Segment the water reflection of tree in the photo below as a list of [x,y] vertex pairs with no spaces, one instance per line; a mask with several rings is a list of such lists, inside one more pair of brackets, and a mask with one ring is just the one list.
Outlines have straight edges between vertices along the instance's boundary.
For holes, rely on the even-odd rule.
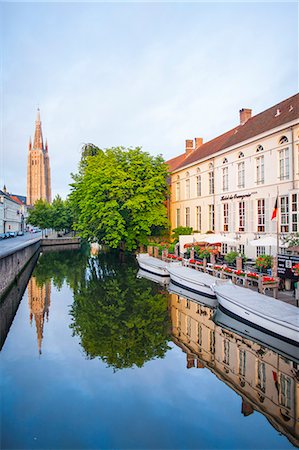
[[41,287],[52,280],[54,286],[58,289],[60,289],[65,281],[71,289],[75,292],[80,286],[85,284],[85,276],[88,258],[89,248],[83,247],[79,250],[70,250],[50,252],[45,252],[41,254],[34,270],[33,275],[36,279],[37,284]]
[[131,263],[122,264],[107,254],[105,257],[100,256],[96,259],[89,259],[89,266],[87,283],[74,294],[74,301],[71,311],[73,318],[72,326],[74,334],[80,336],[81,342],[88,358],[99,357],[114,369],[128,368],[134,366],[142,367],[144,363],[154,358],[163,358],[168,348],[169,332],[169,320],[167,306],[167,296],[161,292],[161,287],[143,279],[136,279],[137,267]]

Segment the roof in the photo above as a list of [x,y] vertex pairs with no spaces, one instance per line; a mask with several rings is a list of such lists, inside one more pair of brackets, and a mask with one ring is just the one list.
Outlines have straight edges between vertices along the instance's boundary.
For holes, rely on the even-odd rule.
[[13,195],[9,195],[10,199],[11,199],[17,203],[21,205],[23,205],[23,203],[17,196]]
[[[291,97],[248,119],[243,125],[239,125],[219,136],[203,144],[197,148],[187,157],[183,154],[166,162],[170,167],[170,172],[184,167],[201,159],[212,155],[220,151],[259,135],[274,128],[275,128],[299,118],[299,93]],[[176,160],[179,161],[175,164]]]
[[18,199],[21,203],[26,205],[26,196],[24,196],[16,194],[12,194],[10,195],[15,197],[18,198]]

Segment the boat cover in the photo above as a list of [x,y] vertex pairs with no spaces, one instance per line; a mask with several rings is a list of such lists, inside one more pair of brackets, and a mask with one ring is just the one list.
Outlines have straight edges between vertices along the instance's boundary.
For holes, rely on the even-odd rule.
[[180,266],[169,266],[168,270],[171,276],[172,275],[177,276],[182,278],[186,281],[204,285],[210,287],[215,283],[216,279],[217,278],[210,275],[194,269],[186,267]]
[[[216,283],[213,288],[216,295],[234,303],[239,306],[255,314],[258,314],[263,316],[269,320],[273,319],[274,321],[283,322],[289,327],[299,330],[299,308],[281,301],[242,287],[236,286],[231,283],[226,284]],[[299,340],[299,334],[298,335]]]
[[150,256],[147,254],[139,254],[141,255],[137,255],[137,260],[149,266],[166,269],[168,268],[168,263],[157,258]]

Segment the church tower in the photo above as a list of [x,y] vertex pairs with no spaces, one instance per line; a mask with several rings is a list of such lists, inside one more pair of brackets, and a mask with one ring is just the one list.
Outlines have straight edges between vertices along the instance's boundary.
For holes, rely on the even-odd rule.
[[27,205],[33,205],[37,200],[42,199],[50,203],[51,201],[51,185],[50,166],[47,140],[45,146],[43,142],[40,114],[39,108],[37,111],[37,118],[35,124],[35,132],[33,144],[30,137],[29,143],[29,147],[27,171]]

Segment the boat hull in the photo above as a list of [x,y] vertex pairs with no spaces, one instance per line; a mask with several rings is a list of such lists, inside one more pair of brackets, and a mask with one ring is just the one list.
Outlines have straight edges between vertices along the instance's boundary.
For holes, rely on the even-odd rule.
[[216,291],[216,293],[220,309],[237,320],[242,320],[245,324],[248,323],[253,327],[267,333],[272,336],[283,340],[299,348],[298,335],[298,331],[294,330],[293,327],[288,327],[284,321],[284,323],[280,323],[260,313],[247,309],[244,305],[240,305],[235,301],[230,298],[224,296],[220,293]]
[[170,276],[168,271],[167,268],[160,267],[156,266],[153,266],[149,264],[145,261],[142,261],[138,260],[139,267],[143,270],[151,274],[160,276],[161,277],[167,277],[169,278]]
[[[171,280],[173,284],[179,288],[186,289],[192,293],[199,294],[208,298],[216,299],[216,294],[212,291],[211,287],[204,283],[199,281],[200,280],[193,279],[189,277],[187,278],[182,274],[172,271],[170,267],[169,271]],[[194,269],[190,269],[196,273],[197,273]]]
[[214,315],[213,320],[217,325],[236,333],[272,350],[284,357],[297,363],[299,363],[299,352],[298,347],[291,342],[286,341],[280,336],[274,336],[266,330],[259,327],[254,327],[253,324],[245,321],[240,321],[240,318],[228,313],[219,305]]
[[183,287],[180,287],[174,284],[173,285],[173,281],[170,281],[170,283],[168,287],[168,291],[173,294],[175,294],[183,297],[189,300],[211,308],[216,308],[216,307],[218,303],[216,298],[210,298],[201,294],[197,292],[193,292]]
[[170,282],[170,277],[168,276],[163,276],[155,274],[152,273],[143,269],[139,269],[138,273],[137,274],[137,278],[144,278],[159,284],[163,286],[167,286]]

